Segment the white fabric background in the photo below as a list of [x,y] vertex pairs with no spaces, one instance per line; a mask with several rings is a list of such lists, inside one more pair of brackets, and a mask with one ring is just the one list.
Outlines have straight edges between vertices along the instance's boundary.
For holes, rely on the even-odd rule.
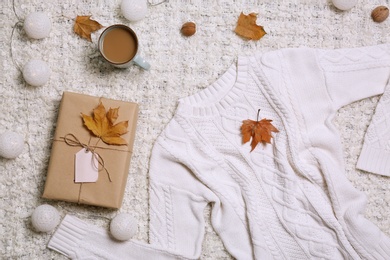
[[[120,212],[130,213],[139,220],[139,230],[135,239],[148,241],[148,162],[153,142],[173,115],[178,98],[193,94],[214,81],[236,60],[237,55],[247,55],[257,51],[264,51],[281,48],[305,46],[323,48],[356,47],[390,42],[390,19],[381,24],[374,23],[370,17],[371,10],[378,5],[388,4],[382,0],[359,1],[356,7],[346,13],[336,10],[328,0],[259,0],[255,1],[223,0],[172,0],[157,6],[149,6],[147,18],[135,23],[129,23],[120,13],[120,0],[51,0],[15,0],[15,10],[21,21],[32,11],[44,11],[51,17],[52,29],[49,37],[42,40],[32,40],[27,38],[20,25],[16,28],[13,40],[14,59],[20,68],[31,59],[41,59],[48,63],[52,71],[49,83],[37,88],[25,85],[21,73],[11,59],[10,44],[12,29],[18,20],[13,11],[12,0],[2,0],[0,6],[0,132],[10,129],[23,134],[26,142],[25,149],[19,157],[13,160],[0,159],[0,255],[6,259],[65,259],[60,255],[45,248],[51,234],[39,234],[32,230],[29,217],[38,204],[49,203],[58,209],[62,217],[67,213],[72,213],[86,221],[107,228],[110,219]],[[40,198],[44,185],[59,103],[63,91],[71,91],[140,103],[139,120],[134,151],[123,206],[119,211],[55,201],[47,201]],[[342,109],[335,120],[340,130],[345,151],[346,173],[353,185],[367,194],[368,202],[366,216],[390,235],[390,179],[356,170],[355,166],[367,126],[379,97],[374,97],[357,102]],[[143,71],[135,66],[125,70],[116,69],[105,63],[97,51],[97,39],[102,30],[92,34],[92,43],[78,37],[72,31],[75,16],[88,14],[105,26],[117,23],[129,24],[138,34],[143,54],[152,65],[151,71]],[[268,34],[258,42],[244,40],[233,33],[240,11],[259,13],[258,23],[264,26]],[[208,221],[201,259],[230,259]],[[199,31],[193,36],[185,39],[179,32],[181,25],[188,21],[194,21]],[[205,213],[208,220],[208,209]]]

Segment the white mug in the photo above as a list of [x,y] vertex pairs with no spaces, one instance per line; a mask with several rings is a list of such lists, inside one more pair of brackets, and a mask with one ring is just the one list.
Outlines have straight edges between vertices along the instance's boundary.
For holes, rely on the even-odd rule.
[[98,45],[99,51],[105,60],[109,63],[118,68],[127,68],[134,64],[135,64],[146,70],[150,70],[150,64],[143,58],[139,54],[139,45],[137,36],[133,30],[129,27],[125,25],[120,24],[116,24],[108,27],[102,32],[99,38]]

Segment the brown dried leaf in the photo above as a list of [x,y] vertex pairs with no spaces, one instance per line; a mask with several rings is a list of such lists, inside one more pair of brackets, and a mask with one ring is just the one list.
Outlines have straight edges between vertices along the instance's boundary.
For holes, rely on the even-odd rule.
[[249,120],[244,120],[242,125],[241,128],[242,138],[242,142],[245,143],[251,140],[252,138],[251,145],[251,150],[252,152],[259,142],[260,142],[264,145],[267,143],[271,143],[272,133],[273,132],[279,132],[277,128],[271,124],[272,120],[266,119],[265,118],[259,121],[256,121],[248,119]]
[[257,14],[255,13],[250,13],[249,15],[245,15],[241,13],[238,19],[236,28],[235,29],[236,34],[237,34],[247,39],[258,40],[262,38],[266,33],[263,27],[256,24]]
[[119,113],[118,115],[119,108],[119,107],[117,108],[112,109],[111,107],[107,113],[107,117],[109,120],[111,124],[115,124],[114,123],[118,117]]
[[90,19],[91,15],[87,15],[89,16],[77,16],[75,21],[74,28],[74,32],[83,38],[88,39],[86,40],[92,41],[91,37],[91,33],[103,28],[103,26],[99,23],[97,21],[93,20]]
[[119,108],[110,109],[107,113],[105,108],[103,104],[99,102],[99,104],[93,111],[93,117],[81,113],[83,120],[84,124],[94,135],[98,137],[104,142],[108,144],[119,145],[127,145],[127,141],[119,136],[127,133],[128,121],[124,121],[114,124],[118,116],[118,112]]

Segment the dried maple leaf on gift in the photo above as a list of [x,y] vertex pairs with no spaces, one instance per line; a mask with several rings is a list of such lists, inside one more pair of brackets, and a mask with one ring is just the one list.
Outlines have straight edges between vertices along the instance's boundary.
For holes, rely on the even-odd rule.
[[242,142],[245,143],[251,140],[252,138],[251,145],[251,153],[260,141],[264,146],[267,143],[271,143],[272,133],[273,132],[279,132],[277,128],[271,124],[272,120],[266,119],[258,120],[260,109],[258,111],[257,117],[257,121],[252,120],[248,119],[243,121],[243,123],[241,127],[242,138]]
[[238,19],[236,28],[235,29],[235,33],[247,39],[258,40],[262,38],[266,33],[263,27],[256,24],[257,14],[255,13],[251,13],[248,15],[241,13]]
[[93,20],[90,19],[91,15],[87,16],[77,16],[75,21],[74,28],[74,32],[83,38],[88,39],[86,40],[92,41],[91,37],[91,33],[92,33],[104,27],[99,23],[97,21]]
[[127,133],[128,121],[124,121],[114,124],[118,116],[119,108],[110,109],[106,114],[106,110],[103,104],[100,102],[98,106],[93,110],[93,117],[81,113],[83,120],[84,124],[94,135],[98,137],[104,142],[108,144],[119,145],[127,145],[127,141],[119,136]]

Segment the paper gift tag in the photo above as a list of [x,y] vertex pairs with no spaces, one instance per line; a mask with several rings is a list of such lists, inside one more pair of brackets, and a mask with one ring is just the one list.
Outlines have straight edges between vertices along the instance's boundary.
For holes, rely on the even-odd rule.
[[75,182],[77,183],[90,182],[96,182],[98,179],[98,163],[97,156],[92,153],[84,148],[75,154]]

